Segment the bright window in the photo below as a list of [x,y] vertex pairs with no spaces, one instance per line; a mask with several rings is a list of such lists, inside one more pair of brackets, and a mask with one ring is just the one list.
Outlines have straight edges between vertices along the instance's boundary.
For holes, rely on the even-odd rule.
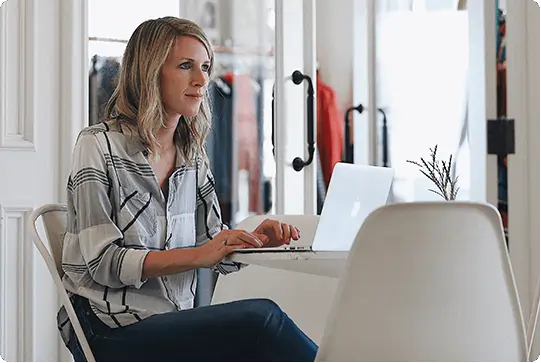
[[139,24],[146,20],[159,17],[168,16],[179,16],[179,8],[180,4],[179,0],[159,0],[155,1],[143,0],[88,0],[88,9],[89,17],[88,22],[90,42],[89,43],[89,58],[97,54],[101,56],[113,56],[118,57],[122,56],[125,47],[125,43]]

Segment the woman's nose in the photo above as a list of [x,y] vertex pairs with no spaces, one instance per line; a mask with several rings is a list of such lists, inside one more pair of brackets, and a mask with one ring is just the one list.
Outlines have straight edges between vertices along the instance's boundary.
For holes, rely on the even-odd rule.
[[201,70],[196,70],[194,73],[194,75],[192,81],[192,85],[195,86],[199,87],[203,87],[206,85],[207,81],[207,73]]

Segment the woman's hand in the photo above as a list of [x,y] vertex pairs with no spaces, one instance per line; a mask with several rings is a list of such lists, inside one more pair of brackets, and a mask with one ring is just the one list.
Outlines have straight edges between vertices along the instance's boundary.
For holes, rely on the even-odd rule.
[[265,245],[265,247],[278,247],[290,243],[292,239],[296,241],[300,238],[300,230],[294,226],[274,220],[266,219],[255,229],[253,233],[259,235],[264,235],[268,237],[268,241]]
[[242,230],[223,230],[214,238],[203,245],[195,248],[197,252],[196,256],[197,260],[196,265],[207,268],[214,266],[223,260],[224,258],[235,250],[243,248],[260,248],[268,242],[268,237],[264,234],[252,233]]

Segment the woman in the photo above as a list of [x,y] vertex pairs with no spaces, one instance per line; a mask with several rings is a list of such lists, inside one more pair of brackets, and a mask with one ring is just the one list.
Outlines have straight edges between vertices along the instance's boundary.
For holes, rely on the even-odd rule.
[[[99,361],[314,361],[317,347],[273,302],[263,299],[245,300],[221,305],[193,308],[197,268],[208,267],[225,274],[236,271],[243,266],[223,259],[233,251],[245,247],[278,246],[299,238],[301,232],[293,226],[267,220],[252,232],[225,229],[221,221],[219,208],[204,148],[204,141],[210,126],[210,116],[206,90],[212,71],[214,56],[211,46],[200,27],[190,21],[169,17],[145,21],[135,30],[125,49],[118,85],[107,106],[108,121],[82,130],[74,147],[72,168],[68,183],[68,226],[63,249],[64,285],[73,295],[73,302],[94,354]],[[64,340],[77,360],[85,359],[65,314],[61,309],[58,320]]]

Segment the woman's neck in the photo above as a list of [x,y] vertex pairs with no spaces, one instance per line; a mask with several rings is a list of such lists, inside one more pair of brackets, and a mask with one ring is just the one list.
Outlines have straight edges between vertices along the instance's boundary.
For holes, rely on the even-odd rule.
[[175,146],[175,135],[177,127],[179,120],[178,119],[166,120],[164,127],[160,128],[156,136],[156,139],[160,145],[157,151],[159,153],[167,152],[168,151]]

